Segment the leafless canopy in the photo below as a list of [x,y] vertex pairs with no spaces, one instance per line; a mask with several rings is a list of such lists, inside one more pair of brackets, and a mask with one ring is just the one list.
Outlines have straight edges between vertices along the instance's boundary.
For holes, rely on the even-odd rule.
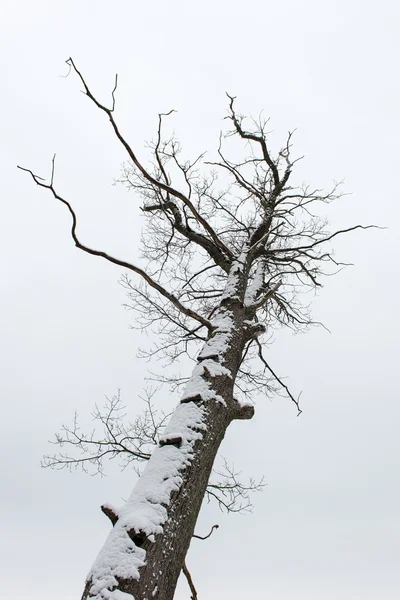
[[[101,103],[92,93],[71,57],[67,63],[80,79],[85,94],[107,117],[118,140],[126,150],[127,158],[118,181],[134,193],[146,218],[143,234],[143,258],[146,264],[141,267],[85,245],[78,237],[78,219],[71,202],[58,193],[55,185],[54,158],[49,182],[27,169],[36,184],[49,190],[55,198],[66,206],[72,219],[71,234],[77,248],[122,267],[126,271],[121,280],[128,292],[129,304],[136,312],[136,325],[141,328],[149,327],[157,333],[157,342],[147,356],[158,355],[172,362],[184,354],[194,357],[211,330],[210,319],[221,300],[227,277],[233,262],[248,248],[248,282],[245,305],[248,340],[236,382],[237,396],[252,397],[256,392],[281,391],[298,404],[264,356],[259,336],[278,324],[298,329],[312,324],[307,304],[302,294],[321,286],[321,275],[335,273],[343,264],[334,260],[329,243],[336,236],[365,227],[359,224],[332,233],[328,230],[326,221],[317,214],[319,205],[328,203],[339,197],[338,184],[327,192],[305,185],[298,186],[292,183],[292,174],[297,161],[292,156],[292,133],[288,135],[281,149],[274,153],[268,145],[267,121],[262,118],[247,125],[245,119],[237,111],[234,97],[228,95],[227,131],[220,134],[215,160],[206,162],[203,154],[191,160],[183,160],[180,144],[174,137],[163,135],[164,122],[174,111],[159,115],[155,140],[150,144],[154,161],[144,165],[121,132],[115,119],[117,77],[111,96],[111,108]],[[241,153],[242,159],[228,157],[226,146],[236,155]],[[253,359],[259,359],[259,369]]]

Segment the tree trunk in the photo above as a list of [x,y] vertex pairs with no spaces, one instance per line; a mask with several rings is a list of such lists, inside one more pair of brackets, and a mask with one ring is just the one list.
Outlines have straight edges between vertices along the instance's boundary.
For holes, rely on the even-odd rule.
[[207,428],[207,434],[195,444],[194,458],[183,474],[183,482],[179,490],[172,494],[168,511],[168,518],[163,528],[165,532],[156,538],[156,543],[146,541],[143,547],[146,551],[146,566],[140,570],[140,580],[120,581],[117,589],[132,594],[135,600],[155,599],[172,600],[180,573],[189,547],[214,461],[219,447],[229,423],[225,407],[220,404],[211,403],[208,409]]
[[160,445],[156,448],[126,505],[119,512],[107,506],[104,511],[110,516],[114,526],[88,577],[82,599],[143,600],[172,600],[178,580],[192,536],[217,452],[230,422],[235,418],[246,419],[253,417],[254,409],[249,406],[241,406],[233,397],[234,382],[239,366],[245,341],[243,324],[244,314],[243,304],[237,297],[223,300],[213,319],[213,330],[198,357],[198,361],[180,404],[171,419]]

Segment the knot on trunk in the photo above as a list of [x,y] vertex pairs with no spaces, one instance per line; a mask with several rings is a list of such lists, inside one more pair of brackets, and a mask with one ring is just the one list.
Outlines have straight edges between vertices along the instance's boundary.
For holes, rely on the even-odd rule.
[[200,354],[199,355],[197,358],[197,360],[199,363],[205,360],[212,360],[216,362],[220,362],[220,355],[218,354],[203,354],[205,355]]
[[234,420],[238,419],[239,420],[248,420],[252,418],[254,416],[255,410],[253,405],[247,404],[241,405],[235,398],[235,405],[234,409],[233,418]]
[[172,437],[164,438],[160,439],[159,442],[160,447],[162,447],[167,445],[171,445],[175,446],[179,448],[181,446],[182,442],[182,437],[180,436],[174,436],[176,437]]
[[109,518],[112,523],[113,527],[115,525],[119,517],[116,511],[112,506],[107,504],[102,504],[101,507],[102,512]]
[[243,302],[236,296],[228,296],[223,298],[222,297],[220,304],[221,306],[238,307],[241,309],[245,309]]
[[248,325],[246,328],[246,337],[248,340],[252,339],[256,339],[260,336],[265,333],[266,329],[265,325],[261,323],[253,323],[255,324]]
[[195,394],[197,395],[185,398],[184,398],[179,402],[182,404],[192,402],[197,403],[195,404],[203,402],[203,399],[201,395],[199,394]]
[[141,530],[137,531],[137,530],[133,528],[127,531],[128,535],[137,547],[142,547],[146,540],[148,539],[146,534],[142,531]]

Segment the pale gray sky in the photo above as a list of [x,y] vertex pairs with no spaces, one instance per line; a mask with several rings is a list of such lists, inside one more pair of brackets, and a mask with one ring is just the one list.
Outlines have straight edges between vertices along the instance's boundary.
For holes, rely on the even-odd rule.
[[[333,179],[345,179],[348,196],[329,209],[332,227],[374,223],[388,226],[387,231],[356,233],[336,243],[337,257],[357,264],[328,281],[314,302],[314,316],[330,327],[295,336],[280,331],[269,355],[273,365],[302,396],[304,412],[299,419],[290,401],[258,399],[254,421],[234,424],[222,452],[249,475],[264,475],[269,486],[257,498],[253,516],[225,518],[211,505],[204,510],[198,527],[201,534],[216,522],[221,528],[205,543],[193,541],[188,561],[201,599],[234,600],[245,597],[306,600],[394,600],[399,597],[400,507],[398,356],[399,322],[399,194],[397,185],[400,93],[398,77],[400,5],[396,2],[292,0],[281,2],[141,2],[90,0],[63,2],[3,0],[0,13],[2,214],[1,257],[1,455],[1,595],[20,600],[72,600],[80,597],[83,581],[110,527],[98,508],[103,501],[118,503],[129,494],[134,477],[128,471],[102,479],[40,469],[40,456],[48,450],[47,440],[77,410],[87,419],[94,403],[120,389],[133,414],[137,407],[145,365],[135,359],[140,337],[128,328],[133,316],[120,308],[124,300],[118,269],[77,251],[69,238],[69,215],[15,167],[19,163],[47,176],[52,154],[57,151],[57,184],[79,212],[82,240],[131,260],[138,259],[139,211],[135,197],[111,185],[124,157],[104,119],[81,93],[76,77],[65,78],[65,59],[72,55],[98,95],[107,102],[116,71],[120,77],[116,114],[126,136],[144,157],[144,140],[153,138],[158,112],[177,108],[174,126],[189,156],[215,147],[226,108],[225,90],[237,96],[241,112],[270,115],[274,143],[285,138],[287,130],[298,127],[295,142],[298,153],[307,155],[299,168],[299,177],[317,186],[329,187]],[[189,599],[189,591],[182,581],[176,600]]]

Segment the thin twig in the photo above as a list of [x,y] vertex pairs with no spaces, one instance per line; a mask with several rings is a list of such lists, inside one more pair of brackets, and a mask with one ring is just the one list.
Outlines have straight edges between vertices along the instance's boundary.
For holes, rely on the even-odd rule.
[[260,359],[266,368],[272,375],[280,385],[280,386],[284,388],[289,398],[293,401],[296,406],[298,410],[298,416],[303,412],[300,408],[299,401],[301,392],[297,400],[294,397],[290,391],[287,385],[286,386],[280,378],[279,378],[266,361],[263,355],[262,351],[262,347],[260,341],[256,338],[256,343],[258,346],[258,354]]
[[191,596],[191,600],[198,600],[198,597],[197,592],[195,587],[190,573],[187,567],[186,562],[183,563],[182,571],[184,574],[186,578],[192,595]]

